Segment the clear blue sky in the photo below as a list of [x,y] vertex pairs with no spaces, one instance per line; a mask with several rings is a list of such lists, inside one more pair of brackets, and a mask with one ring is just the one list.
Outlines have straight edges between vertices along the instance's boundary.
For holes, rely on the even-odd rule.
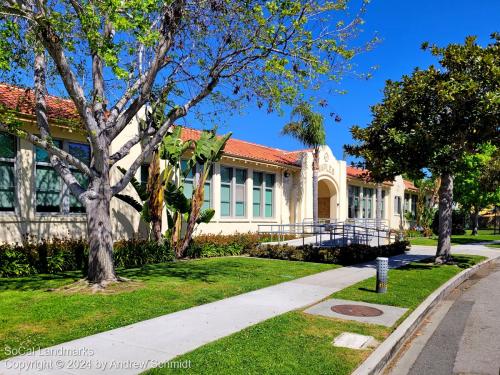
[[[370,36],[376,32],[382,41],[373,51],[357,56],[354,62],[358,65],[357,70],[363,72],[373,66],[378,66],[372,79],[367,81],[348,77],[341,83],[341,87],[349,92],[344,95],[339,95],[328,98],[330,106],[328,114],[332,109],[342,117],[341,123],[336,123],[327,116],[327,142],[338,159],[342,158],[343,145],[352,141],[349,130],[352,125],[357,124],[364,126],[371,122],[370,106],[381,100],[385,79],[399,79],[403,74],[410,73],[416,66],[425,67],[435,62],[428,52],[420,50],[421,42],[428,41],[442,46],[452,42],[462,42],[467,35],[477,35],[480,44],[487,44],[491,32],[500,31],[500,0],[478,0],[474,1],[456,0],[424,0],[416,1],[394,0],[372,0],[365,17],[366,23],[363,27],[365,36]],[[300,144],[288,137],[280,136],[280,129],[289,118],[267,113],[256,108],[246,108],[246,114],[239,116],[232,116],[219,128],[220,132],[233,131],[233,137],[284,149],[291,150],[303,148]]]

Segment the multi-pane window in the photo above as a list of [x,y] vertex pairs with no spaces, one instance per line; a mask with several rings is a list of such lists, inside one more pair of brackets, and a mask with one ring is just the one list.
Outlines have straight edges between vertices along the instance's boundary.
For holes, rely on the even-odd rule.
[[412,195],[411,198],[411,212],[415,215],[416,215],[417,209],[417,202],[418,198],[417,195]]
[[357,186],[349,186],[348,189],[348,205],[349,203],[348,216],[350,218],[356,218],[360,217],[360,198],[361,188]]
[[371,188],[365,188],[367,187],[363,188],[362,205],[362,217],[365,218],[372,218],[373,208],[372,210],[373,202],[373,189]]
[[247,170],[243,169],[235,169],[235,216],[242,217],[246,215],[246,188]]
[[401,214],[401,197],[399,196],[395,196],[394,201],[394,214],[397,215]]
[[230,168],[221,166],[220,170],[221,182],[221,216],[231,216],[232,189],[233,172],[233,168]]
[[0,133],[0,211],[15,211],[16,192],[15,173],[15,167],[17,151],[17,141],[14,136],[4,133]]
[[[36,200],[36,212],[64,213],[78,213],[85,212],[84,206],[70,192],[57,172],[51,166],[49,153],[41,148],[35,147],[35,154],[36,167],[35,178]],[[54,140],[54,145],[63,149],[86,164],[90,164],[90,147],[85,144],[58,140]],[[88,177],[75,168],[71,167],[73,174],[82,187],[86,188],[88,184]]]
[[412,194],[406,193],[405,192],[404,201],[404,208],[405,212],[409,212],[412,216],[415,216],[416,214],[417,196]]
[[221,182],[221,216],[226,217],[242,217],[246,216],[246,190],[247,170],[229,167],[221,166],[220,170]]
[[253,217],[263,217],[270,218],[274,216],[274,196],[275,174],[265,174],[261,172],[253,172]]
[[410,195],[406,193],[404,195],[404,208],[405,212],[409,212],[411,208],[410,201]]
[[[198,164],[195,168],[191,169],[187,175],[184,180],[184,193],[187,198],[191,198],[193,193],[196,179],[196,175],[195,172],[201,173],[203,169],[201,165]],[[212,179],[212,169],[210,169],[209,174],[205,183],[204,190],[204,201],[202,206],[202,210],[207,209],[212,207],[211,201],[212,193],[211,183]],[[181,167],[183,171],[186,171],[188,166],[187,164],[187,160],[181,160]]]
[[381,218],[383,219],[385,216],[385,197],[386,193],[385,190],[382,190],[382,195],[381,212]]
[[373,212],[374,214],[373,205],[374,189],[365,187],[353,186],[349,185],[348,190],[348,218],[373,218]]

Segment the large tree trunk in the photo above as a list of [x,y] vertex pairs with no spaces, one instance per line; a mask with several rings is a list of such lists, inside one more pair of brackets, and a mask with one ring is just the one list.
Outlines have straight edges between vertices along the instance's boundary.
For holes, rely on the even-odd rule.
[[99,150],[94,150],[91,166],[95,170],[99,172],[99,177],[93,178],[90,184],[92,190],[96,192],[96,197],[88,200],[86,205],[89,249],[88,282],[104,286],[110,282],[117,281],[114,265],[113,256],[113,249],[112,226],[110,208],[110,204],[112,196],[110,182],[110,172],[108,163],[105,161],[109,160],[109,144],[104,135],[99,140]]
[[313,152],[313,220],[316,224],[318,221],[318,192],[319,158],[319,148],[315,148]]
[[87,218],[88,228],[89,250],[88,281],[92,283],[104,284],[117,280],[114,267],[113,256],[113,248],[112,231],[110,211],[110,202],[111,196],[109,186],[104,186],[105,184],[100,182],[98,187],[98,197],[90,200],[87,204]]
[[453,197],[453,176],[449,173],[443,173],[441,176],[441,184],[439,190],[439,230],[438,245],[436,255],[436,263],[445,263],[450,260],[452,223]]
[[376,187],[376,224],[378,229],[381,229],[382,223],[382,207],[383,203],[382,198],[382,184],[378,183]]
[[474,207],[473,220],[472,235],[476,235],[478,234],[479,218],[479,207],[477,206]]

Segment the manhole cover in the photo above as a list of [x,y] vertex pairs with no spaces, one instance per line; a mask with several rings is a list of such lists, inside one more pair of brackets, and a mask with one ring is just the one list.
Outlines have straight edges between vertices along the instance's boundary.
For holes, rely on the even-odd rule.
[[383,311],[376,308],[366,306],[358,305],[349,305],[335,305],[331,307],[331,311],[344,315],[362,317],[373,317],[382,315]]

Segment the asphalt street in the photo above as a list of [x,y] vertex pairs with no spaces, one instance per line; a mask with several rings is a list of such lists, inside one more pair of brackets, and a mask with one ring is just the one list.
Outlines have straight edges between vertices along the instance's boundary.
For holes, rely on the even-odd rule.
[[479,272],[450,295],[446,300],[442,301],[426,320],[425,324],[419,329],[411,342],[407,344],[405,351],[386,373],[393,375],[432,375],[463,374],[500,375],[500,262],[498,261],[490,267]]

